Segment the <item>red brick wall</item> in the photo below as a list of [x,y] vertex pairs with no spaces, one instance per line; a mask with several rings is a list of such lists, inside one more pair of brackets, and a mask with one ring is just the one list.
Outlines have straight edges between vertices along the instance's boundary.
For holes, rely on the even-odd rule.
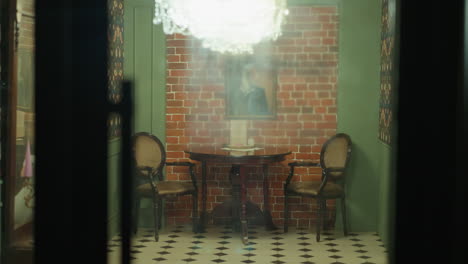
[[[287,161],[270,167],[270,201],[274,222],[280,226],[283,222],[283,183],[288,173],[287,163],[293,160],[318,160],[321,146],[328,137],[336,133],[337,121],[336,115],[338,48],[338,11],[336,6],[302,6],[290,8],[290,14],[283,28],[283,35],[272,45],[264,45],[263,54],[266,50],[279,62],[277,101],[277,120],[248,120],[248,136],[254,138],[256,144],[261,144],[277,150],[288,150],[292,152]],[[229,142],[229,121],[225,117],[225,97],[223,72],[225,57],[201,48],[198,40],[177,34],[167,37],[167,103],[166,126],[167,156],[169,161],[187,160],[183,151],[189,147],[200,146],[215,148]],[[229,166],[210,166],[208,180],[208,211],[230,197],[231,190],[228,179]],[[306,226],[315,223],[316,217],[315,201],[309,199],[291,198],[291,225]],[[190,196],[167,203],[169,224],[190,222],[191,207]],[[259,204],[263,202],[262,182],[259,169],[252,168],[248,191],[249,199]],[[295,180],[308,181],[320,179],[320,168],[298,168]],[[168,180],[189,180],[189,175],[179,169],[168,168],[167,173]],[[333,212],[329,220],[335,219]],[[330,208],[334,208],[334,203],[330,203]]]

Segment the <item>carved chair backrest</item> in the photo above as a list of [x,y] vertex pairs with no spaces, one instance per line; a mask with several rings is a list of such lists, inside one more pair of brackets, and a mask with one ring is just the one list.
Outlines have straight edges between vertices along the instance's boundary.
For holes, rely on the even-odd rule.
[[[322,169],[333,168],[346,168],[349,162],[351,151],[351,147],[352,143],[350,138],[347,134],[339,133],[334,136],[325,142],[323,146],[321,152],[320,161]],[[344,177],[345,171],[340,171],[336,172],[328,172],[329,179],[334,181]]]
[[[158,175],[160,182],[162,179],[162,170],[165,163],[166,156],[163,144],[157,137],[151,134],[144,132],[139,132],[134,135],[133,140],[133,150],[136,168],[143,167],[148,167],[152,169],[151,173]],[[147,176],[149,172],[146,170],[140,170],[140,174]]]

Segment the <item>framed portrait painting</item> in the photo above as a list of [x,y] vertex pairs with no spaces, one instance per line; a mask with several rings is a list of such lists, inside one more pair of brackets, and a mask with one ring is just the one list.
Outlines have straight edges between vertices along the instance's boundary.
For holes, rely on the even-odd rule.
[[276,119],[276,93],[278,84],[277,77],[277,72],[273,62],[265,59],[261,60],[256,60],[250,57],[237,57],[226,60],[225,71],[226,107],[226,115],[227,119]]

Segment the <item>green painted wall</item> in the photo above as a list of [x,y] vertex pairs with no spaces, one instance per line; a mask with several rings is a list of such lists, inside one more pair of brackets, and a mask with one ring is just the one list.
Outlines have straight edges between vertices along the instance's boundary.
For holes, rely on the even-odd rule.
[[[125,60],[124,67],[124,78],[134,82],[134,101],[135,105],[134,120],[134,131],[138,132],[142,131],[149,132],[159,137],[165,143],[165,105],[166,45],[165,36],[160,26],[153,25],[153,12],[154,4],[153,0],[126,0],[124,3],[124,56]],[[142,200],[140,215],[140,226],[152,226],[152,219],[151,202],[148,200]]]
[[165,80],[166,68],[165,51],[166,47],[165,36],[160,26],[156,26],[152,24],[154,2],[151,0],[125,0],[125,6],[124,21],[125,25],[124,38],[124,55],[125,59],[124,70],[124,78],[134,82],[135,94],[135,119],[134,128],[135,132],[144,131],[152,133],[156,135],[163,141],[165,141]]
[[108,142],[108,157],[107,161],[108,165],[108,236],[111,237],[118,233],[120,229],[119,224],[120,215],[119,214],[119,199],[120,195],[119,186],[119,176],[120,154],[120,139],[113,139]]
[[[354,146],[346,182],[347,202],[347,210],[350,229],[354,231],[377,231],[379,216],[381,173],[381,151],[378,137],[378,121],[380,74],[380,36],[381,14],[381,1],[369,0],[347,0],[341,2],[340,36],[339,45],[340,52],[339,57],[338,99],[338,131],[346,133],[351,136]],[[341,212],[337,213],[337,228],[341,228]]]
[[395,178],[393,169],[394,165],[392,157],[394,149],[386,144],[379,142],[378,147],[380,154],[380,162],[378,168],[378,172],[380,176],[380,184],[379,188],[380,192],[379,202],[378,207],[379,205],[378,224],[378,228],[377,230],[387,249],[392,246],[391,242],[393,238],[391,230],[392,228],[394,213],[395,189]]
[[[395,190],[393,169],[394,165],[392,157],[394,149],[378,140],[380,87],[381,1],[369,0],[347,0],[341,2],[340,53],[339,61],[338,100],[338,131],[347,133],[351,136],[354,146],[347,182],[347,210],[350,227],[352,231],[377,231],[386,246],[391,246],[394,209]],[[341,211],[337,212],[337,228],[342,228]]]

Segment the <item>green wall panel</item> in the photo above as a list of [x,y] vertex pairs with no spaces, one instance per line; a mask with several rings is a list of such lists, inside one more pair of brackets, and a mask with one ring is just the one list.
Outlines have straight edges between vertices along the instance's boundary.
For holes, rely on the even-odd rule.
[[[152,0],[127,0],[125,3],[124,24],[125,22],[124,45],[125,54],[124,75],[127,80],[133,81],[134,85],[134,108],[135,112],[134,119],[134,131],[138,132],[142,131],[151,133],[159,137],[164,144],[165,142],[165,86],[166,64],[165,56],[166,52],[165,36],[160,26],[156,26],[152,24],[154,3]],[[153,220],[150,200],[144,199],[141,203],[140,217],[139,226],[152,226]]]
[[[380,197],[379,192],[381,175],[378,167],[380,162],[379,142],[377,138],[378,132],[378,117],[380,74],[380,45],[381,1],[369,0],[347,0],[341,2],[341,16],[340,21],[338,99],[338,131],[350,134],[354,145],[347,181],[347,210],[350,227],[352,231],[377,231],[378,210]],[[341,212],[337,213],[337,228],[341,228]]]
[[164,143],[165,139],[165,77],[166,71],[165,48],[166,50],[165,36],[160,26],[156,26],[152,24],[153,16],[154,1],[149,0],[129,0],[125,2],[125,34],[124,39],[125,59],[124,72],[125,78],[134,82],[135,92],[135,121],[134,128],[135,132],[140,131],[145,131],[157,135]]
[[120,209],[119,198],[120,197],[119,184],[120,146],[121,142],[120,139],[113,139],[108,142],[108,160],[107,158],[108,166],[108,220],[108,233],[109,237],[116,235],[120,231],[119,222],[120,217],[119,213]]
[[378,231],[385,246],[391,246],[391,240],[393,239],[392,232],[391,233],[392,228],[394,213],[395,186],[394,177],[394,161],[392,158],[394,148],[392,148],[388,145],[380,141],[378,145],[380,153],[380,162],[378,168],[379,168],[380,182],[379,190],[380,190],[379,204],[378,225]]
[[152,92],[152,108],[153,112],[151,121],[152,127],[151,132],[156,135],[165,143],[166,131],[166,82],[166,38],[161,26],[153,26],[152,35],[153,44],[152,49],[153,70],[152,73]]
[[152,98],[152,62],[151,58],[152,44],[152,23],[151,23],[153,14],[152,10],[144,7],[136,7],[134,10],[134,23],[133,34],[135,39],[133,53],[135,62],[133,74],[135,86],[135,132],[142,131],[151,132],[151,112]]

